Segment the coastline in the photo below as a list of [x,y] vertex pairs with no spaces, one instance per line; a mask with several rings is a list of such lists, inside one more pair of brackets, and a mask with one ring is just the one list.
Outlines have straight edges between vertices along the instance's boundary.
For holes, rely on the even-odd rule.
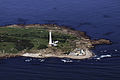
[[60,58],[64,58],[77,59],[88,59],[94,56],[94,53],[90,51],[87,51],[89,52],[84,55],[78,56],[63,55],[59,55],[49,54],[42,55],[39,53],[25,53],[21,56],[26,57],[40,58],[46,58],[53,57]]
[[48,58],[52,57],[55,58],[53,57],[58,58],[64,58],[77,59],[88,59],[93,57],[94,55],[94,53],[90,52],[85,55],[81,56],[77,56],[63,55],[51,55],[53,54],[42,55],[41,57],[40,53],[28,53],[14,54],[10,54],[2,55],[1,54],[0,59],[8,58],[21,57],[26,57],[39,58]]
[[21,25],[23,24],[19,25],[15,24],[16,25],[9,25],[3,26],[1,27],[10,28],[22,28],[26,29],[31,28],[40,28],[48,30],[53,30],[57,33],[60,33],[68,35],[68,34],[71,35],[76,36],[74,37],[78,38],[78,40],[70,41],[75,44],[76,48],[87,49],[87,51],[85,55],[76,56],[64,54],[66,52],[57,49],[53,49],[49,48],[43,51],[44,50],[39,50],[41,51],[36,53],[36,52],[31,53],[25,52],[23,51],[22,53],[14,54],[6,54],[6,53],[1,55],[0,58],[6,58],[20,56],[28,57],[43,58],[53,57],[64,58],[79,59],[86,59],[90,58],[94,56],[94,53],[90,51],[90,49],[95,47],[95,45],[104,44],[111,44],[111,41],[109,40],[103,39],[95,40],[91,40],[90,37],[87,36],[85,32],[78,31],[71,28],[65,26],[61,26],[54,24],[35,24]]

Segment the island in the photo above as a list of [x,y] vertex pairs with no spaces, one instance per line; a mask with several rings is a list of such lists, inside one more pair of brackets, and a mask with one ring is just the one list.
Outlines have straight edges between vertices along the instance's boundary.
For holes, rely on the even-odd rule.
[[111,44],[111,41],[109,40],[103,39],[95,40],[91,40],[90,37],[87,36],[85,32],[78,31],[72,28],[64,26],[59,26],[55,24],[29,24],[25,25],[21,24],[14,24],[16,25],[11,25],[1,26],[0,29],[0,57],[2,58],[7,57],[11,57],[22,56],[27,57],[44,58],[53,57],[64,58],[81,59],[86,59],[90,58],[94,56],[94,53],[90,50],[93,49],[95,45],[104,44]]

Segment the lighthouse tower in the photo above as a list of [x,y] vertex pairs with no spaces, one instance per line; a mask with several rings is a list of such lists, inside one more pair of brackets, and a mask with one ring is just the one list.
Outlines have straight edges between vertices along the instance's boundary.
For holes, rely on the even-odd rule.
[[52,34],[50,29],[49,34],[49,46],[52,46],[53,42],[52,44]]

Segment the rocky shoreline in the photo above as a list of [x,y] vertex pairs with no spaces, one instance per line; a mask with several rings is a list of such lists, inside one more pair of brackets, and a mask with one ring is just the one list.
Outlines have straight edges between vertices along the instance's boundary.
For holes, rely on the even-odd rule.
[[[79,59],[83,59],[90,58],[95,55],[94,54],[94,53],[89,50],[93,48],[94,48],[95,45],[104,44],[111,44],[111,41],[109,40],[103,39],[95,40],[91,40],[90,37],[87,36],[85,32],[78,31],[68,27],[55,25],[56,24],[31,24],[27,25],[13,25],[3,26],[1,27],[14,28],[23,28],[27,29],[28,28],[39,28],[47,30],[52,30],[56,33],[60,33],[64,34],[62,33],[69,35],[67,34],[75,36],[78,39],[74,40],[66,40],[68,41],[73,45],[75,45],[75,48],[72,50],[79,49],[84,49],[86,50],[87,48],[87,53],[85,55],[75,56],[70,55],[66,54],[64,54],[65,52],[60,49],[48,47],[47,49],[42,49],[38,51],[40,52],[35,53],[37,52],[33,53],[27,53],[23,51],[22,53],[9,55],[10,54],[5,55],[1,55],[1,57],[11,57],[20,56],[31,57],[42,58],[51,57],[66,58]],[[74,46],[69,46],[72,47]]]
[[90,58],[94,56],[94,53],[93,52],[88,50],[88,52],[84,55],[78,56],[64,55],[58,55],[52,54],[48,54],[34,53],[25,53],[21,56],[28,57],[41,58],[47,58],[52,57],[61,58],[65,58],[78,59],[86,59]]

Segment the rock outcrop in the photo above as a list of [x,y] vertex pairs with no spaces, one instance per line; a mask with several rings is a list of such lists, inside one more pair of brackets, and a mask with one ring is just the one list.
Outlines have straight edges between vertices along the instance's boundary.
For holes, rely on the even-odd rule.
[[113,43],[109,40],[104,39],[100,39],[98,40],[91,40],[91,43],[94,45],[106,44],[110,44]]

